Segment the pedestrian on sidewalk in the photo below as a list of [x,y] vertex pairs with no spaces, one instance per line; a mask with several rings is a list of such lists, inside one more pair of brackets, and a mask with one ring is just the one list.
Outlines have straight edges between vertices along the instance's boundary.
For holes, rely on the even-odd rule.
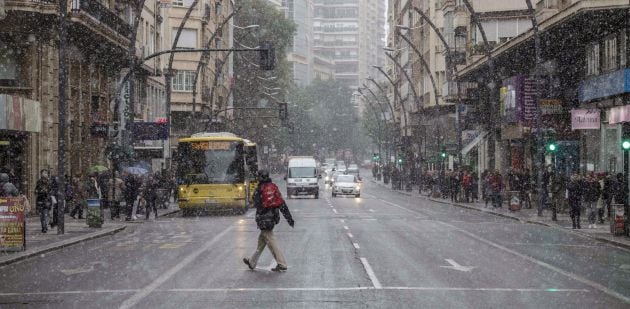
[[563,175],[557,171],[553,171],[550,176],[549,187],[550,185],[549,191],[551,195],[551,203],[552,217],[552,221],[557,221],[557,211],[562,208],[563,201],[566,188],[564,184],[565,182]]
[[0,173],[0,197],[16,197],[20,194],[19,193],[15,185],[10,181],[10,176],[6,173]]
[[146,220],[148,220],[150,216],[151,211],[153,211],[156,219],[158,218],[157,209],[157,195],[158,183],[155,179],[153,175],[149,175],[142,189],[141,194],[142,198],[145,202],[146,211],[145,216]]
[[571,176],[570,181],[567,187],[568,199],[570,210],[570,215],[572,222],[572,229],[581,229],[580,222],[581,203],[583,188],[582,180],[580,179],[580,175],[576,172]]
[[125,200],[125,206],[126,216],[125,220],[129,221],[130,220],[135,220],[135,214],[133,214],[133,209],[135,201],[138,197],[140,186],[140,182],[133,174],[124,172],[123,176],[123,180],[124,184],[123,189],[123,196]]
[[453,171],[449,171],[449,178],[448,182],[449,184],[449,188],[450,198],[452,202],[458,202],[458,196],[460,189],[460,185],[459,174],[457,170]]
[[269,177],[269,172],[265,170],[260,170],[258,174],[259,183],[254,193],[253,199],[256,210],[256,222],[258,227],[261,231],[258,240],[258,244],[255,252],[251,258],[244,258],[243,261],[251,270],[255,269],[257,262],[265,247],[268,246],[277,263],[276,267],[271,270],[276,271],[283,271],[287,270],[287,264],[273,233],[273,228],[279,223],[280,217],[279,213],[280,211],[290,226],[294,228],[294,221],[288,208],[285,202],[282,198],[279,190]]
[[490,177],[490,173],[487,169],[482,173],[481,177],[482,185],[481,189],[482,197],[485,203],[484,208],[487,208],[489,203],[491,194],[490,191],[489,179]]
[[602,197],[604,202],[604,206],[606,207],[605,213],[606,212],[608,218],[610,219],[611,215],[611,206],[613,198],[613,192],[614,182],[615,182],[613,177],[610,173],[606,172],[605,173],[604,178],[604,182],[603,186]]
[[117,219],[115,218],[120,218],[120,211],[121,205],[123,198],[124,182],[117,176],[113,181],[110,177],[108,185],[112,190],[110,197],[111,197],[110,203],[110,216],[112,220]]
[[493,201],[493,207],[496,208],[502,208],[502,196],[503,184],[502,180],[501,175],[498,171],[492,171],[490,177],[489,184]]
[[35,187],[36,205],[37,212],[39,213],[42,233],[46,233],[48,229],[49,215],[49,211],[51,206],[50,193],[51,185],[50,187],[49,171],[44,169],[40,171],[40,177],[37,182]]
[[605,203],[605,198],[606,200],[607,196],[604,191],[605,180],[606,176],[605,173],[598,173],[598,178],[597,180],[599,184],[599,186],[602,190],[596,205],[599,222],[600,224],[604,224]]
[[73,177],[72,181],[72,185],[74,189],[74,195],[72,209],[69,215],[75,220],[78,213],[78,219],[83,219],[83,210],[86,203],[86,195],[85,188],[82,184],[82,177]]
[[595,178],[593,172],[589,172],[584,183],[585,184],[584,188],[585,188],[584,192],[585,194],[584,199],[586,210],[588,215],[589,229],[596,228],[596,222],[597,202],[601,195],[601,188],[599,187],[599,183]]
[[50,194],[51,204],[52,216],[52,220],[50,220],[50,227],[53,228],[57,226],[58,224],[59,200],[58,195],[59,197],[59,180],[57,176],[53,176],[51,177],[50,186]]
[[468,171],[469,170],[465,170],[462,177],[461,183],[464,190],[464,199],[466,203],[470,203],[472,198],[472,189],[473,185],[472,181],[472,177]]

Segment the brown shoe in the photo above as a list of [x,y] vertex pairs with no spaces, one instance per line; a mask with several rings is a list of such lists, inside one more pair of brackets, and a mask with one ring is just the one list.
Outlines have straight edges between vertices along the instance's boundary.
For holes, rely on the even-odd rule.
[[255,267],[252,266],[248,258],[243,258],[243,262],[248,266],[250,270],[254,270]]

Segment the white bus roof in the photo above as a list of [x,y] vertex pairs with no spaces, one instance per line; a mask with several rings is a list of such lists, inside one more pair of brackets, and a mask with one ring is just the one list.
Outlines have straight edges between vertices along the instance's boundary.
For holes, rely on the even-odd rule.
[[310,157],[293,157],[289,159],[288,163],[288,167],[305,166],[311,166],[315,167],[316,166],[316,162],[314,158]]

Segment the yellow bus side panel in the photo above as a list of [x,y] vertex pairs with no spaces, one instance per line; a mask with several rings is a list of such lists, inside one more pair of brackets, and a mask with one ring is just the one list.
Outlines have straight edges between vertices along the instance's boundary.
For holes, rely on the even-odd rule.
[[244,184],[195,184],[190,186],[183,185],[179,186],[179,205],[180,209],[207,208],[241,208],[246,206],[245,195],[245,189]]

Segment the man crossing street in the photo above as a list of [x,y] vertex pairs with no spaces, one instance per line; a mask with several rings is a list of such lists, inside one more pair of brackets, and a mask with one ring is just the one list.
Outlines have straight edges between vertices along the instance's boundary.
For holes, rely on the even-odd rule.
[[[261,231],[258,240],[257,249],[251,258],[244,258],[243,261],[251,270],[255,269],[257,262],[265,247],[268,246],[277,263],[276,267],[271,270],[276,271],[283,271],[287,270],[287,263],[278,245],[273,232],[273,228],[280,221],[279,212],[281,212],[288,223],[292,228],[294,225],[294,221],[286,204],[280,195],[279,191],[269,176],[269,172],[265,170],[261,170],[258,175],[259,179],[259,184],[254,193],[254,206],[256,209],[256,222],[258,227]],[[275,190],[277,205],[266,205],[271,198],[267,196],[267,187],[274,188]]]

